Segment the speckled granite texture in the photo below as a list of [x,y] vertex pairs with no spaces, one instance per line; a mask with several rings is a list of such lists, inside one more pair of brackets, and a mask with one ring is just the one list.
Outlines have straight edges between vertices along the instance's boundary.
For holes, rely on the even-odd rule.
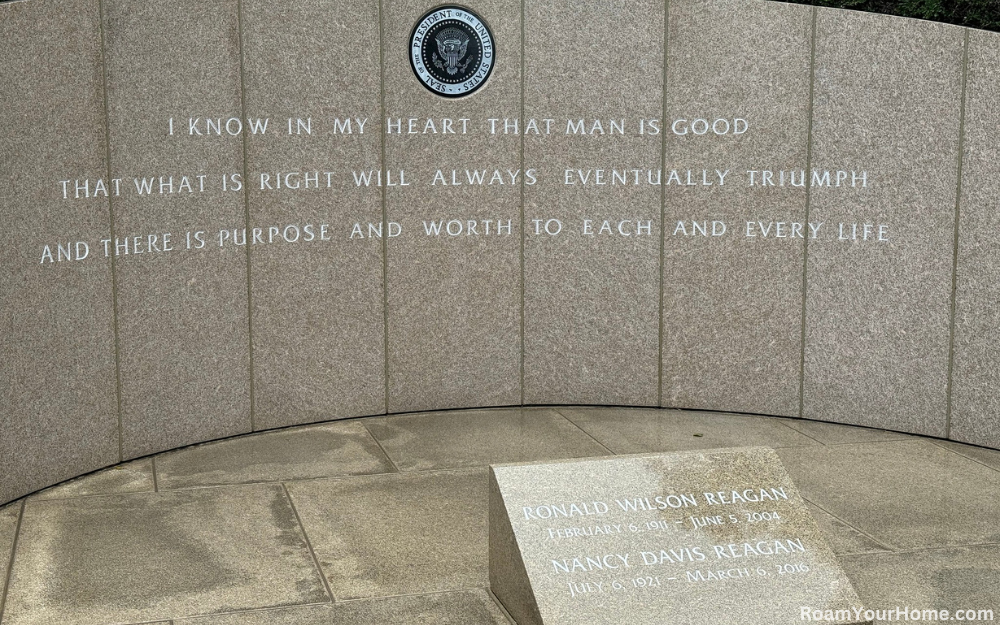
[[[1000,451],[868,428],[795,419],[671,410],[553,406],[543,409],[506,408],[432,412],[345,420],[253,434],[164,453],[97,472],[0,508],[0,625],[126,624],[187,625],[513,625],[506,610],[534,603],[525,576],[512,575],[520,555],[511,530],[497,525],[507,514],[490,516],[490,465],[544,462],[546,473],[518,465],[530,478],[505,484],[503,496],[518,495],[528,504],[558,494],[554,503],[593,500],[628,485],[634,498],[692,489],[700,503],[694,516],[688,509],[635,513],[639,522],[717,515],[712,510],[789,510],[791,514],[750,526],[707,526],[699,531],[638,533],[633,545],[663,545],[668,552],[706,544],[747,542],[739,536],[774,537],[790,526],[810,550],[824,540],[867,609],[994,609],[1000,580]],[[705,561],[638,566],[651,572],[617,576],[625,581],[652,576],[682,604],[704,599],[713,624],[755,622],[765,613],[774,622],[801,623],[801,605],[785,611],[781,578],[712,580],[710,571],[776,566],[779,556],[744,556],[720,569]],[[597,536],[547,540],[526,552],[529,564],[554,551],[593,557],[617,552],[613,539]],[[704,491],[780,483],[791,499],[708,506]],[[820,569],[787,573],[791,596],[832,570],[829,551],[791,554],[822,560]],[[705,579],[670,588],[662,573],[674,569],[702,571]],[[724,448],[748,444],[775,449],[751,452],[746,462],[726,463]],[[606,515],[558,517],[556,528],[598,526]],[[522,598],[514,600],[502,581],[519,583]],[[643,456],[611,456],[632,453],[638,439],[644,439]],[[582,606],[600,603],[599,595],[577,598]],[[441,436],[459,421],[462,436]],[[576,573],[570,576],[592,580],[602,572]],[[720,603],[724,586],[734,601]],[[494,479],[493,504],[501,497]],[[496,567],[498,555],[510,566]]]
[[[237,0],[185,1],[169,4],[108,0],[104,8],[111,175],[125,187],[120,196],[111,196],[116,232],[115,261],[123,457],[134,458],[192,443],[246,432],[251,429],[249,394],[249,327],[247,323],[246,258],[244,248],[211,246],[202,250],[186,250],[188,232],[204,231],[211,234],[246,226],[242,194],[224,193],[217,183],[218,172],[241,171],[243,158],[242,141],[224,132],[222,136],[179,133],[188,129],[190,116],[202,120],[194,126],[207,133],[207,117],[237,118],[241,100]],[[135,191],[136,177],[146,181],[155,177],[150,193]],[[175,135],[169,136],[169,118],[184,116],[175,122]]]
[[[0,81],[5,87],[0,112],[0,234],[0,503],[37,489],[118,462],[120,437],[116,387],[115,318],[112,266],[101,256],[96,241],[110,233],[110,207],[106,197],[85,197],[66,205],[58,180],[72,178],[75,196],[77,177],[107,177],[106,140],[98,6],[97,0],[72,0],[68,2],[20,2],[0,5]],[[85,260],[42,265],[44,246],[62,243],[73,258],[86,255]],[[97,184],[82,182],[84,195]],[[76,241],[89,241],[88,248],[77,249]],[[47,63],[37,63],[40,56],[47,56]]]
[[[914,20],[901,22],[886,16],[846,11],[818,10],[811,151],[814,170],[848,172],[841,183],[811,187],[809,218],[827,230],[809,244],[806,282],[803,417],[948,437],[947,412],[954,229],[962,106],[963,30],[957,27]],[[864,182],[854,177],[866,171]],[[884,224],[884,241],[877,240]],[[871,228],[866,241],[865,223]]]
[[[665,197],[663,287],[662,405],[798,416],[799,405],[802,281],[805,238],[787,236],[792,225],[806,222],[806,194],[804,188],[750,186],[747,171],[755,170],[758,183],[763,171],[779,172],[795,163],[807,166],[812,10],[806,6],[735,1],[705,3],[672,2],[668,27],[667,120],[706,116],[732,123],[737,117],[754,126],[742,135],[704,136],[667,134],[665,149],[669,169],[709,171],[713,185],[669,186]],[[689,236],[694,223],[725,222],[728,237]],[[717,171],[730,171],[720,186]],[[739,23],[740,37],[731,36],[735,23]]]
[[996,241],[1000,233],[1000,221],[996,209],[1000,186],[995,167],[1000,160],[1000,86],[994,71],[1000,64],[1000,46],[990,33],[971,31],[967,34],[968,56],[961,201],[959,216],[953,377],[951,401],[950,438],[1000,449],[1000,395],[996,391],[1000,386],[1000,368],[995,364],[1000,357],[1000,308],[995,304],[1000,298],[996,274],[1000,260]]
[[[385,408],[383,273],[382,243],[376,238],[344,242],[354,223],[378,223],[382,218],[382,188],[362,186],[327,188],[326,171],[340,177],[380,169],[382,137],[380,131],[379,72],[357,70],[379,66],[379,56],[378,3],[359,0],[338,3],[336,11],[324,0],[283,2],[243,1],[244,102],[248,116],[270,118],[271,132],[246,136],[247,168],[251,179],[247,200],[250,227],[263,229],[312,226],[313,241],[290,243],[282,237],[276,244],[250,245],[254,377],[254,417],[257,430],[340,417],[382,413]],[[302,172],[318,173],[316,184],[288,193],[262,187],[260,175],[268,172],[272,187],[277,173],[298,172],[298,185],[305,185]],[[287,118],[312,120],[312,135],[287,135]],[[330,80],[334,75],[351,75],[348,81]]]
[[544,623],[612,625],[623,622],[654,625],[669,617],[687,622],[800,623],[802,605],[821,610],[848,610],[848,617],[835,620],[841,623],[865,622],[849,612],[863,606],[774,450],[764,448],[742,448],[593,460],[490,466],[490,573],[493,592],[520,625],[540,625]]
[[[0,218],[0,503],[103,467],[194,443],[286,426],[414,411],[564,404],[729,411],[868,426],[998,447],[995,245],[998,35],[928,22],[755,0],[611,0],[600,3],[486,0],[467,2],[494,34],[497,63],[483,87],[468,97],[442,99],[421,86],[408,61],[410,30],[434,4],[425,0],[183,0],[169,4],[118,0],[25,0],[0,3]],[[462,423],[431,432],[395,428],[392,445],[414,435],[426,451],[406,457],[403,470],[425,466],[432,451]],[[495,448],[527,453],[551,416],[533,412],[538,421]],[[608,436],[617,449],[655,447],[634,431]],[[121,480],[145,491],[145,464]],[[575,439],[562,451],[570,457],[590,444]],[[753,423],[753,437],[773,429]]]

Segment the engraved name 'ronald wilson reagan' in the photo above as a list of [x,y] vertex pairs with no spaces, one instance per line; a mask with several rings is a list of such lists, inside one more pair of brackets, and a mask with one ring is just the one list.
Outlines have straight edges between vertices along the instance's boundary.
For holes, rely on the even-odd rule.
[[519,624],[622,624],[703,623],[798,623],[802,605],[819,606],[849,615],[841,623],[856,623],[862,605],[773,449],[740,448],[533,464],[502,465],[490,467],[490,581],[492,590]]

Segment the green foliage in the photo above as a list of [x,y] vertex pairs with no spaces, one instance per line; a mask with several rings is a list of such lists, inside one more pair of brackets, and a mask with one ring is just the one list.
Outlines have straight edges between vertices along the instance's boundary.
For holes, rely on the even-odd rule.
[[937,21],[1000,32],[1000,0],[790,0],[797,3],[881,13]]

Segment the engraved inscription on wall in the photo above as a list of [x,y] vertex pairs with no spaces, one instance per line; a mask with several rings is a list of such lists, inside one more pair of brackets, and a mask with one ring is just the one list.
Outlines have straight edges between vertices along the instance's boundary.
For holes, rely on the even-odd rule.
[[[756,212],[733,219],[710,214],[660,224],[660,214],[630,211],[625,203],[615,211],[587,216],[570,223],[541,213],[525,215],[524,224],[508,218],[474,218],[446,198],[458,188],[559,186],[606,194],[622,193],[629,187],[659,187],[668,198],[671,193],[705,193],[736,188],[755,194],[834,193],[862,195],[879,183],[867,170],[836,163],[805,167],[804,163],[764,162],[751,169],[720,160],[707,167],[676,162],[604,161],[558,165],[491,161],[486,154],[479,161],[460,164],[431,162],[419,169],[381,169],[376,164],[359,162],[348,168],[326,168],[320,163],[294,163],[275,171],[134,171],[110,179],[99,172],[56,172],[46,184],[51,198],[68,204],[127,196],[141,198],[244,193],[248,190],[271,194],[335,194],[357,187],[378,195],[389,186],[403,192],[418,188],[440,193],[443,202],[424,206],[420,215],[405,221],[364,223],[339,220],[333,214],[327,222],[303,222],[289,215],[289,220],[247,229],[242,223],[215,229],[185,229],[151,232],[116,232],[114,237],[86,241],[68,232],[61,239],[43,242],[28,261],[48,265],[145,254],[205,253],[230,246],[359,244],[364,240],[417,236],[450,241],[474,237],[522,236],[555,237],[683,237],[717,241],[735,237],[758,240],[814,241],[833,244],[886,244],[894,241],[892,223],[796,221]],[[739,115],[719,117],[693,115],[665,120],[653,116],[641,118],[521,118],[499,115],[485,118],[449,117],[444,118],[394,117],[380,120],[348,115],[331,119],[302,116],[240,118],[200,115],[175,116],[162,121],[163,141],[240,141],[255,136],[300,141],[329,141],[334,149],[339,141],[402,139],[425,143],[477,135],[508,139],[523,136],[543,141],[556,136],[593,144],[637,136],[659,145],[666,134],[710,148],[724,141],[728,151],[737,156],[741,140],[755,132],[755,121]]]

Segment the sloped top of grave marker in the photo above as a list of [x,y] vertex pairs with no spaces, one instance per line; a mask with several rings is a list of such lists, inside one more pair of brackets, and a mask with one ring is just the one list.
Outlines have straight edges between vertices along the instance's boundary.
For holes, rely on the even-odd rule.
[[652,625],[698,623],[714,625],[802,623],[805,609],[813,617],[818,609],[833,623],[863,623],[864,612],[858,597],[774,451],[766,448],[730,449],[493,466],[490,472],[490,580],[492,589],[520,625]]

